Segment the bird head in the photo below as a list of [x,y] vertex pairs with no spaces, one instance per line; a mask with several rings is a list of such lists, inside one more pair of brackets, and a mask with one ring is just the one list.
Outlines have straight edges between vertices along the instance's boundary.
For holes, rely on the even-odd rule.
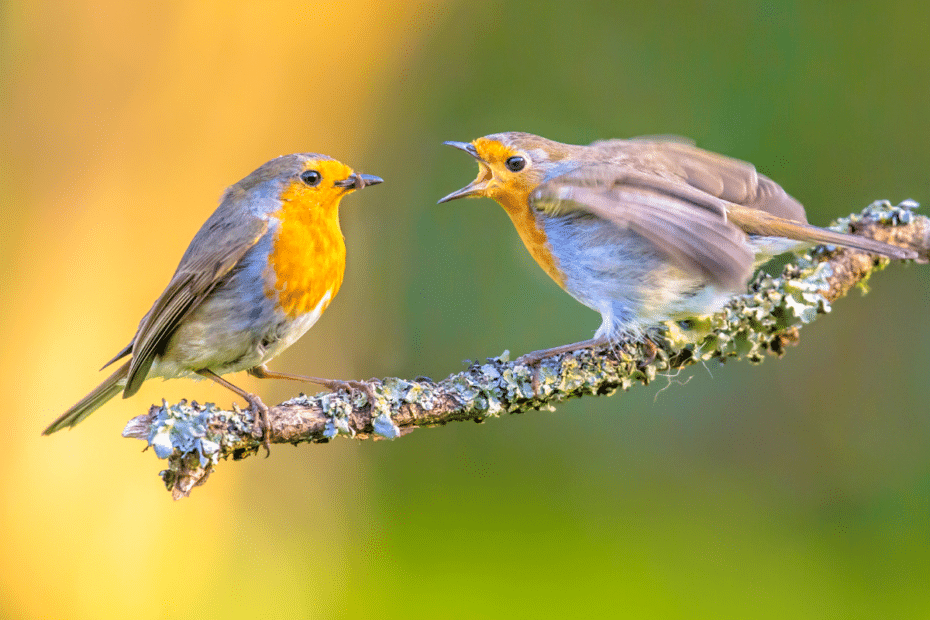
[[266,163],[227,190],[226,198],[242,199],[256,204],[262,196],[277,196],[281,201],[299,204],[308,207],[336,207],[344,196],[358,189],[384,182],[380,177],[354,172],[349,166],[324,155],[309,153],[298,153],[278,157]]
[[546,139],[532,134],[516,132],[507,132],[485,136],[469,143],[449,141],[444,144],[463,150],[477,161],[479,168],[478,176],[472,183],[440,199],[439,203],[467,197],[491,197],[509,211],[526,207],[528,195],[542,182],[578,166],[571,157],[573,147]]

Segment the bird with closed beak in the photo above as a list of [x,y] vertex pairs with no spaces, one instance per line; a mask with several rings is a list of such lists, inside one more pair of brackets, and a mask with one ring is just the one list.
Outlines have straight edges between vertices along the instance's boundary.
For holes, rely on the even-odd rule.
[[526,133],[507,132],[484,136],[469,143],[452,141],[444,143],[466,152],[478,162],[479,174],[471,184],[442,198],[439,203],[467,197],[490,197],[504,208],[531,256],[558,285],[580,302],[602,314],[602,323],[592,339],[525,354],[520,361],[531,365],[551,356],[628,340],[643,340],[647,329],[663,322],[705,315],[720,309],[733,293],[744,291],[755,268],[779,253],[804,249],[819,243],[846,247],[895,259],[916,258],[913,251],[865,237],[831,231],[808,224],[803,206],[750,164],[701,149],[683,138],[661,137],[599,141],[586,146],[564,144]]
[[351,168],[325,155],[306,153],[280,156],[268,162],[225,191],[219,206],[192,239],[166,289],[141,321],[133,340],[103,367],[130,356],[115,372],[46,428],[45,435],[76,425],[120,392],[125,399],[138,391],[143,382],[154,377],[169,378],[188,376],[209,378],[247,400],[255,416],[256,432],[261,431],[266,451],[271,440],[268,407],[256,396],[234,385],[220,376],[243,370],[256,377],[288,379],[319,384],[333,390],[357,387],[356,383],[269,371],[265,364],[292,344],[316,322],[338,292],[344,276],[346,249],[337,214],[342,198],[353,191],[383,182],[379,177],[354,172]]

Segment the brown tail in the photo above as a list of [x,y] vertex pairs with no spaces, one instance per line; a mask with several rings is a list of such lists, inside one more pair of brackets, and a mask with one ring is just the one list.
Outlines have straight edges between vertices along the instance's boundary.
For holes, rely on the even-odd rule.
[[48,435],[68,427],[72,427],[79,423],[104,404],[123,390],[129,367],[128,361],[111,375],[92,391],[53,422],[43,431],[43,435]]
[[727,212],[728,219],[747,233],[756,235],[781,237],[793,240],[834,245],[860,250],[896,259],[915,259],[919,256],[915,251],[875,240],[867,237],[837,232],[798,222],[777,217],[760,210],[742,207],[731,208]]

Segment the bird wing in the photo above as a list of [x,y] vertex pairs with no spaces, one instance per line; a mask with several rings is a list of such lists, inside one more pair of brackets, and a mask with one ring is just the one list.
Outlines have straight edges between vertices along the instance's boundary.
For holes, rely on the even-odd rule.
[[131,342],[118,353],[109,361],[100,368],[101,371],[117,361],[128,355],[132,352],[133,342]]
[[132,346],[132,356],[123,397],[134,394],[145,380],[154,361],[181,322],[204,301],[213,289],[268,230],[268,221],[248,213],[237,213],[232,217],[220,207],[206,222],[192,241],[167,287],[141,322]]
[[653,142],[654,146],[660,155],[679,167],[687,183],[693,186],[730,202],[786,219],[807,223],[804,207],[775,182],[758,172],[752,164],[698,148],[692,145],[674,142]]
[[695,140],[687,137],[674,134],[651,134],[647,135],[638,136],[627,139],[609,139],[592,142],[589,146],[601,148],[610,148],[614,147],[621,148],[625,147],[630,142],[668,142],[680,143],[692,146],[696,144]]
[[642,172],[628,166],[606,163],[587,165],[543,183],[529,197],[534,208],[554,215],[575,211],[588,212],[621,228],[631,230],[649,241],[660,251],[685,270],[702,276],[709,281],[729,290],[738,290],[744,286],[753,269],[753,254],[742,231],[727,220],[727,201],[679,180]]
[[646,136],[629,140],[612,140],[597,142],[592,145],[604,150],[612,157],[621,161],[627,160],[634,166],[659,167],[678,177],[691,186],[732,203],[759,210],[778,217],[803,223],[807,223],[804,207],[775,182],[758,172],[752,164],[699,148],[687,139],[676,136]]

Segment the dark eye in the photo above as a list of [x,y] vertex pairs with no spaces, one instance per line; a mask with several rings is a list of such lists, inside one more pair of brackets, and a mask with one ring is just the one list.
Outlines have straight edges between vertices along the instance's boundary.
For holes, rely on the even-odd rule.
[[526,161],[523,157],[519,156],[512,156],[506,160],[505,164],[508,170],[514,172],[518,172],[522,170],[526,165]]
[[322,178],[321,174],[315,170],[307,170],[300,174],[300,178],[306,185],[311,186],[315,186],[319,184]]

